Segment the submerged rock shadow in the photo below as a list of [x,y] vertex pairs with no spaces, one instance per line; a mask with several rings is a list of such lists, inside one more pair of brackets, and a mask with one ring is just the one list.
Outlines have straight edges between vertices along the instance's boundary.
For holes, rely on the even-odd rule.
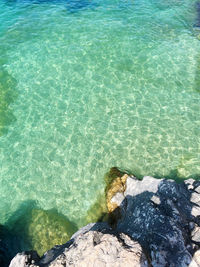
[[[17,82],[8,72],[5,68],[5,64],[6,62],[4,60],[0,59],[0,136],[7,133],[8,131],[8,126],[15,121],[16,121],[16,117],[13,114],[12,110],[10,106],[16,99],[18,95],[18,94],[16,90]],[[0,54],[3,56],[1,49],[0,50]]]
[[[200,55],[197,56],[196,65],[196,70],[194,84],[194,90],[199,93],[200,93]],[[199,30],[200,28],[200,18],[199,19]],[[200,16],[200,14],[198,15]],[[200,3],[199,4],[200,6]]]
[[59,4],[63,4],[70,13],[74,13],[84,9],[96,7],[97,5],[97,3],[95,3],[91,0],[60,0],[62,1],[56,0],[5,0],[6,4],[10,6],[13,6],[18,4],[33,5],[44,4],[48,3]]
[[32,250],[36,250],[39,255],[41,255],[46,251],[56,245],[62,244],[68,241],[71,237],[73,233],[77,231],[77,226],[67,218],[63,215],[59,213],[56,209],[47,210],[43,210],[37,206],[36,201],[29,200],[22,203],[18,209],[10,218],[2,229],[2,233],[0,237],[1,241],[0,246],[0,253],[2,248],[6,247],[8,249],[6,261],[5,263],[2,263],[1,267],[7,266],[11,259],[18,253],[23,251]]
[[194,25],[195,28],[199,28],[200,30],[200,1],[197,1],[195,5],[197,15],[196,18],[196,23]]
[[[162,175],[156,174],[153,176],[159,179],[162,179],[164,177],[167,179],[171,179],[177,181],[175,182],[180,183],[187,179],[188,179],[188,178],[181,176],[180,175],[178,169],[175,169],[171,170],[168,174],[164,175]],[[199,174],[193,173],[195,174],[192,174],[189,176],[196,180],[200,180],[200,174]]]
[[74,13],[87,8],[93,8],[97,6],[97,4],[96,4],[90,0],[70,0],[66,2],[66,5],[67,9],[70,13]]

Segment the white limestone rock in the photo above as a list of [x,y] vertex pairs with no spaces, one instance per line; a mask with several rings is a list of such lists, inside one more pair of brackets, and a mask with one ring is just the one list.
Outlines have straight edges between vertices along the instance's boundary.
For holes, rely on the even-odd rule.
[[11,261],[10,267],[35,267],[39,266],[46,267],[69,267],[94,267],[98,266],[99,267],[103,266],[112,267],[137,267],[139,266],[144,267],[148,266],[147,258],[143,252],[141,247],[138,242],[133,241],[130,237],[122,233],[119,235],[107,229],[106,232],[103,226],[102,231],[104,232],[92,230],[87,232],[81,233],[74,239],[62,246],[58,246],[55,250],[51,250],[46,253],[43,258],[42,258],[36,262],[32,260],[31,255],[23,254],[17,254],[15,258]]

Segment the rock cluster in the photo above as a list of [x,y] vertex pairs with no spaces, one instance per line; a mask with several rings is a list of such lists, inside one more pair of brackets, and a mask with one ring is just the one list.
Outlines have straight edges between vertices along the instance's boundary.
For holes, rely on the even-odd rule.
[[189,179],[179,184],[172,180],[160,179],[156,179],[152,177],[144,177],[141,181],[133,177],[128,177],[126,183],[126,189],[124,193],[124,199],[120,199],[120,205],[121,217],[117,222],[117,231],[125,233],[135,240],[139,242],[150,259],[152,266],[197,266],[197,257],[193,258],[194,253],[199,250],[200,240],[200,183],[192,179]]
[[[81,229],[71,237],[73,238],[62,246],[57,246],[45,253],[43,257],[39,257],[33,252],[19,254],[10,262],[10,267],[51,267],[74,266],[81,267],[88,266],[106,266],[110,267],[121,266],[150,266],[159,267],[163,266],[186,267],[186,266],[195,267],[200,266],[200,182],[190,179],[178,184],[174,180],[156,179],[152,177],[145,177],[141,180],[136,179],[135,177],[126,175],[125,177],[120,176],[118,180],[112,181],[111,185],[107,191],[107,198],[108,208],[114,221],[112,228],[106,223],[101,223],[91,224]],[[119,210],[116,213],[114,209]]]
[[133,267],[139,266],[148,267],[147,259],[139,243],[122,233],[117,235],[106,223],[98,223],[96,224],[91,224],[81,230],[81,232],[75,235],[72,240],[68,242],[64,245],[55,247],[49,251],[40,259],[34,252],[17,254],[17,255],[11,262],[10,267],[36,267],[40,266],[49,267],[78,266],[85,267],[92,267],[96,266],[101,267],[107,266],[114,267],[124,267],[122,266]]

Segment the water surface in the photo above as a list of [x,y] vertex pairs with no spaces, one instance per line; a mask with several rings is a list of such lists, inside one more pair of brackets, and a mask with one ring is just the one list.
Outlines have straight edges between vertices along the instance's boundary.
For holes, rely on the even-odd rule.
[[194,28],[197,16],[195,1],[187,0],[137,0],[133,1],[97,0],[48,1],[42,0],[13,1],[0,0],[0,177],[0,223],[6,224],[21,206],[29,200],[36,202],[38,207],[45,210],[55,209],[79,226],[84,225],[87,212],[104,190],[103,176],[110,167],[117,166],[129,170],[137,176],[152,175],[159,177],[184,178],[200,175],[200,50],[198,29]]

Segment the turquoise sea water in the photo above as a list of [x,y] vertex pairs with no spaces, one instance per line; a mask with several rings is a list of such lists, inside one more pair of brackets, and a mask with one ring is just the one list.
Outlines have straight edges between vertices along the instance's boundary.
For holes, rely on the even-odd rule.
[[195,1],[189,0],[142,0],[128,1],[104,0],[40,1],[0,0],[0,220],[0,224],[7,224],[22,206],[33,202],[43,210],[55,209],[80,227],[85,223],[84,219],[87,213],[104,189],[103,176],[110,167],[115,166],[129,170],[137,176],[152,175],[157,177],[186,178],[192,176],[197,177],[200,173],[200,51],[199,31],[194,27],[197,17]]

